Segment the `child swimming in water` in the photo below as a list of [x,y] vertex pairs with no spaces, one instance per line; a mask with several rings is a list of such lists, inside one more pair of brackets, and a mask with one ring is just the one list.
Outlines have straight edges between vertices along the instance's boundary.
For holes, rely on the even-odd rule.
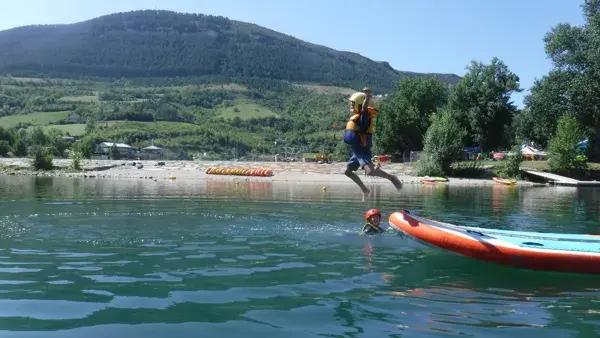
[[381,212],[377,209],[370,209],[365,215],[367,222],[363,227],[361,231],[365,234],[370,235],[378,234],[386,231],[380,227],[381,217]]

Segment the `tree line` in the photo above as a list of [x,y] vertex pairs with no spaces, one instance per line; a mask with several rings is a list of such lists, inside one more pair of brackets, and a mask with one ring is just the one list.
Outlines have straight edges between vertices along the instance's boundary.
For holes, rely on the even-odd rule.
[[472,62],[463,78],[454,86],[447,86],[435,77],[402,80],[398,83],[397,90],[383,100],[380,106],[381,116],[377,119],[375,143],[376,153],[391,153],[423,149],[425,136],[436,115],[447,112],[455,123],[465,132],[462,142],[465,146],[480,147],[485,151],[502,150],[516,142],[517,136],[514,132],[515,117],[520,113],[517,107],[510,99],[511,94],[522,90],[519,86],[519,77],[511,71],[501,60],[494,58],[490,63]]
[[[581,6],[586,22],[580,27],[563,24],[556,25],[544,37],[546,55],[553,61],[553,68],[547,75],[536,81],[524,101],[525,109],[519,110],[509,98],[512,93],[521,91],[518,77],[501,60],[494,58],[490,63],[472,62],[463,78],[455,86],[448,86],[435,78],[423,79],[408,79],[400,81],[395,92],[380,105],[382,116],[378,119],[375,146],[377,153],[389,153],[423,149],[426,157],[421,164],[421,172],[441,175],[450,171],[449,164],[460,156],[464,146],[479,146],[484,151],[495,151],[508,149],[519,150],[516,146],[526,142],[532,142],[539,148],[547,148],[550,154],[549,166],[554,170],[564,172],[577,168],[585,167],[587,160],[596,161],[600,160],[600,141],[597,136],[600,129],[600,48],[600,0],[588,0]],[[589,150],[583,149],[577,145],[588,137],[590,144]]]

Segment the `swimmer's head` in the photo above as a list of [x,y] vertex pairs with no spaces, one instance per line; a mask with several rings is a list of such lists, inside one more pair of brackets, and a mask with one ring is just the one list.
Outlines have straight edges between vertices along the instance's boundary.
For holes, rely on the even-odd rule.
[[366,220],[373,223],[377,225],[379,225],[381,220],[381,214],[379,210],[377,209],[372,209],[368,211],[367,211],[365,215]]

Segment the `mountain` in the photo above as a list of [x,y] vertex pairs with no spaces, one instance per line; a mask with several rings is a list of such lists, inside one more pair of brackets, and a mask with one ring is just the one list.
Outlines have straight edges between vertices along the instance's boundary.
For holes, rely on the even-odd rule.
[[192,76],[230,78],[266,78],[296,82],[312,83],[359,88],[370,85],[375,91],[387,92],[395,89],[397,81],[405,77],[436,75],[444,82],[451,84],[458,82],[459,76],[452,74],[422,74],[395,70],[386,62],[377,62],[355,53],[340,51],[307,42],[254,24],[232,20],[223,17],[152,10],[142,10],[131,12],[112,14],[73,24],[26,26],[0,31],[0,73],[16,76],[38,76],[42,75],[66,77],[175,77]]

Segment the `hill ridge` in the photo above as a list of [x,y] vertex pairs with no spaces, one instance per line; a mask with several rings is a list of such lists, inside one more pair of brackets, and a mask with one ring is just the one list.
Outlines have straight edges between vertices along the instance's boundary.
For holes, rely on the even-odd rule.
[[190,76],[263,78],[301,83],[306,82],[355,88],[367,85],[381,92],[389,92],[395,89],[397,81],[405,77],[436,76],[445,83],[453,84],[460,80],[460,76],[449,73],[420,73],[395,69],[386,61],[376,61],[353,51],[342,51],[294,37],[254,23],[232,20],[225,17],[196,13],[184,13],[167,10],[150,10],[146,9],[108,14],[75,23],[43,25],[28,25],[0,31],[0,49],[7,52],[0,54],[0,74],[16,76],[38,76],[43,75],[67,77],[95,76],[100,77],[180,77]]

